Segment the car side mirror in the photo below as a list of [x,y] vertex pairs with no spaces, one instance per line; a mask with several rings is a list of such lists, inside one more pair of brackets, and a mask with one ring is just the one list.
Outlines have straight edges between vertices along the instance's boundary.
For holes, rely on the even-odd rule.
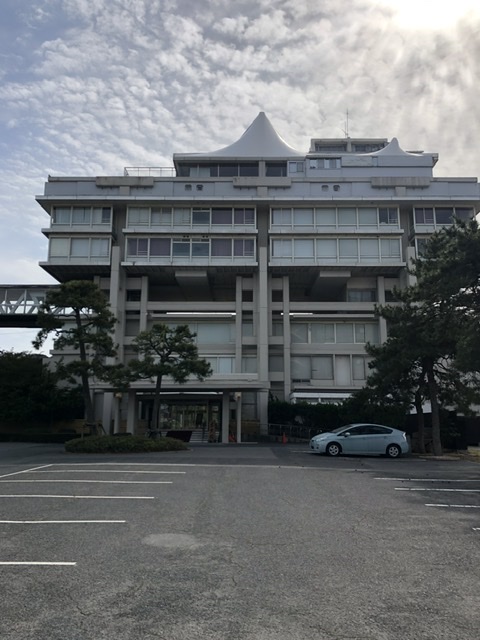
[[351,435],[350,432],[346,432],[342,434],[344,438],[345,437],[349,437]]

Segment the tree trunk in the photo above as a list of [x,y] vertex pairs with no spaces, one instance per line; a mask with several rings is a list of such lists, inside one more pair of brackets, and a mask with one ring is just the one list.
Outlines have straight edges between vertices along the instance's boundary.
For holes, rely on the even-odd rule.
[[162,382],[162,376],[158,376],[156,381],[153,406],[152,413],[152,430],[157,431],[160,429],[158,422],[159,418],[160,402],[160,398]]
[[[97,434],[94,409],[90,391],[89,379],[88,375],[84,370],[81,375],[82,389],[84,403],[86,424],[90,429],[93,434]],[[76,323],[79,334],[79,352],[81,363],[87,363],[88,361],[85,345],[81,338],[82,332],[82,324],[79,310],[75,310],[75,315]]]
[[438,456],[442,455],[442,447],[440,429],[440,418],[438,396],[438,387],[433,370],[433,365],[427,368],[427,378],[432,415],[432,429],[433,451],[434,455]]
[[415,394],[415,404],[417,415],[418,437],[418,452],[424,455],[426,451],[425,446],[425,424],[423,408],[422,396],[419,390]]

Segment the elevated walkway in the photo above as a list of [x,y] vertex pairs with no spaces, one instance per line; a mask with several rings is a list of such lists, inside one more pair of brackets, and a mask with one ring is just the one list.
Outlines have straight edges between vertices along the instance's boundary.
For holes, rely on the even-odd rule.
[[0,285],[0,327],[27,328],[35,328],[39,309],[45,298],[47,291],[57,285],[45,285],[13,284],[11,285]]

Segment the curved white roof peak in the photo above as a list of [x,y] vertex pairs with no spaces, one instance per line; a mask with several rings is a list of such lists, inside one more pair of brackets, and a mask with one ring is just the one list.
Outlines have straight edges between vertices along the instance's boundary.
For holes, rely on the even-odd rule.
[[387,155],[392,156],[396,155],[401,156],[417,156],[420,154],[413,154],[405,151],[401,148],[397,138],[393,137],[389,143],[382,149],[378,151],[374,152],[368,155]]
[[197,157],[248,158],[256,158],[260,157],[267,158],[304,157],[306,153],[295,149],[286,143],[276,131],[268,118],[264,112],[260,112],[255,119],[236,142],[223,148],[207,153],[203,153],[191,154]]

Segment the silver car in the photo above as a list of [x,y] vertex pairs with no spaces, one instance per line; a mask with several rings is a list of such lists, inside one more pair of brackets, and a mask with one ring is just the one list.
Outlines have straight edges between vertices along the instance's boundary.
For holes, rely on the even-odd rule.
[[341,454],[364,455],[385,455],[391,458],[397,458],[401,455],[408,453],[409,447],[405,432],[382,425],[363,423],[354,423],[330,431],[318,434],[310,440],[310,450],[315,453],[325,453],[330,456],[337,456]]

